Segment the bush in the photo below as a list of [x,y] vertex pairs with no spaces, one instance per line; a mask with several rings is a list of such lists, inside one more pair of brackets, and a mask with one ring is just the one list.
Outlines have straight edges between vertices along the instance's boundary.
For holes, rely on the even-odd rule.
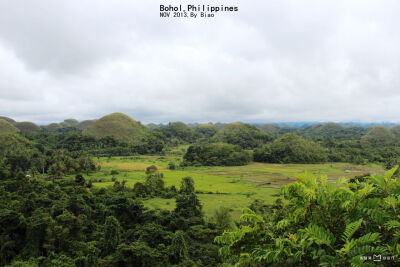
[[92,182],[93,184],[92,180],[93,179],[90,179],[87,184],[86,187],[88,188],[92,188],[93,185]]
[[176,166],[174,162],[169,162],[168,167],[168,169],[173,170],[177,169],[176,168]]
[[145,173],[148,175],[150,175],[154,173],[158,170],[156,166],[154,165],[150,165],[152,166],[147,167]]
[[75,183],[80,185],[84,185],[85,184],[85,180],[84,178],[81,174],[77,174],[75,177]]
[[232,218],[230,212],[230,211],[228,208],[221,206],[214,210],[214,212],[213,219],[215,223],[217,228],[222,230],[228,230],[232,228],[233,224]]

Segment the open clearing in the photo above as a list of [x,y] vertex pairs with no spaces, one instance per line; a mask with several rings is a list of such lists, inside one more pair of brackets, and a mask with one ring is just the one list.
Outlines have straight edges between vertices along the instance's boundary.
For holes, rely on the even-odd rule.
[[[310,164],[280,164],[252,163],[246,166],[224,167],[188,167],[171,171],[167,167],[169,162],[179,163],[180,156],[133,156],[131,157],[122,157],[102,158],[98,159],[101,166],[101,171],[89,175],[88,179],[95,179],[94,186],[105,187],[113,185],[112,178],[116,177],[119,181],[126,180],[128,187],[132,187],[137,182],[144,182],[146,178],[145,169],[151,165],[155,165],[163,173],[166,186],[174,185],[179,188],[181,179],[188,176],[193,178],[195,182],[195,188],[201,201],[206,217],[210,218],[217,206],[224,206],[230,208],[235,219],[239,217],[243,208],[248,206],[255,199],[261,199],[268,203],[273,202],[279,192],[279,188],[283,185],[295,181],[297,175],[306,172],[312,173],[317,176],[327,175],[329,181],[333,181],[340,177],[348,178],[367,173],[376,173],[383,174],[383,168],[378,165],[369,165],[365,166],[342,163]],[[176,200],[172,199],[155,198],[144,201],[145,206],[151,208],[174,209]],[[117,170],[118,174],[111,175],[111,170]]]

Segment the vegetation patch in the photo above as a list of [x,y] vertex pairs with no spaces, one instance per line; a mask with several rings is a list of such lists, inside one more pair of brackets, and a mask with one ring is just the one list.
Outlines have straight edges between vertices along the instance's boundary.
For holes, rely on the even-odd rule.
[[0,135],[14,134],[20,131],[19,130],[19,129],[14,126],[14,125],[7,121],[3,119],[0,119]]
[[281,197],[285,199],[286,203],[279,199],[272,205],[265,205],[260,202],[250,205],[256,212],[250,209],[244,209],[240,227],[232,231],[226,231],[214,241],[224,246],[219,250],[226,262],[233,264],[247,264],[244,266],[276,266],[280,265],[291,266],[363,266],[367,259],[380,255],[380,259],[390,257],[390,264],[396,265],[399,261],[398,257],[400,250],[398,239],[398,230],[400,226],[399,214],[396,208],[398,204],[397,196],[400,185],[400,179],[393,177],[397,167],[381,175],[366,176],[359,180],[352,182],[345,179],[339,179],[333,184],[327,183],[326,177],[316,178],[310,174],[306,174],[299,176],[297,181],[282,188]]
[[278,138],[271,143],[266,145],[261,149],[256,149],[254,153],[254,160],[259,162],[282,163],[315,163],[326,162],[328,158],[325,150],[319,145],[311,141],[308,141],[297,135],[292,133],[290,133]]
[[[144,163],[137,162],[131,163],[112,162],[111,162],[102,162],[100,165],[100,166],[105,167],[110,167],[114,168],[114,167],[122,171],[144,171],[148,166],[148,164]],[[163,166],[158,166],[159,169],[163,169]]]
[[208,143],[195,145],[190,146],[187,151],[183,158],[183,164],[186,166],[236,166],[245,165],[249,163],[251,159],[251,154],[244,150],[239,146],[223,143]]

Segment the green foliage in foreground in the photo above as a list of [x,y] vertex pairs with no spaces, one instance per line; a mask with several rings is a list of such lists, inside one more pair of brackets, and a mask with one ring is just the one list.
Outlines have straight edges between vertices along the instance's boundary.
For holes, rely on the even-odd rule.
[[[266,219],[249,209],[245,209],[241,218],[242,225],[237,231],[227,232],[215,238],[216,242],[223,245],[219,252],[228,261],[240,266],[369,266],[395,266],[399,264],[400,245],[399,241],[400,235],[400,178],[392,178],[397,166],[383,176],[375,175],[351,182],[341,178],[334,183],[327,183],[327,179],[323,177],[319,180],[308,174],[300,176],[297,181],[282,188],[281,193],[288,203],[284,205],[280,204],[270,210]],[[365,260],[361,257],[369,256],[373,259],[373,255],[381,255],[382,259],[387,256],[395,258],[376,263],[372,260]]]
[[152,266],[219,266],[221,262],[217,251],[218,247],[212,243],[215,236],[221,232],[214,225],[205,223],[203,219],[202,207],[195,193],[194,182],[190,177],[182,179],[180,191],[176,195],[176,208],[172,211],[152,211],[146,210],[134,192],[119,187],[106,189],[89,188],[82,176],[77,175],[74,181],[62,180],[47,182],[40,179],[28,179],[20,172],[14,176],[8,178],[1,175],[0,184],[0,266],[78,266],[82,267],[130,266],[147,267]]
[[259,162],[280,163],[311,163],[326,162],[328,158],[325,150],[319,145],[311,141],[306,140],[299,136],[293,133],[290,133],[274,140],[273,142],[266,145],[260,149],[256,149],[254,153],[254,160]]
[[222,143],[209,143],[203,144],[193,145],[189,147],[186,153],[183,158],[184,160],[184,165],[205,166],[236,166],[245,165],[249,163],[251,159],[251,155],[246,151],[243,150],[240,146]]

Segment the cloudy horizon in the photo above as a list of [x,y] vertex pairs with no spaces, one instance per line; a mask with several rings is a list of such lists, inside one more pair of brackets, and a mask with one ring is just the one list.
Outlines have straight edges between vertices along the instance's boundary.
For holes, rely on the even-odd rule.
[[[396,13],[400,8],[399,1],[258,1],[218,0],[218,4],[238,6],[239,12],[217,14],[214,18],[197,19],[160,18],[159,4],[168,4],[172,1],[107,1],[103,0],[69,1],[42,0],[38,1],[6,0],[0,2],[0,116],[7,116],[19,121],[32,121],[39,124],[63,121],[68,118],[82,120],[98,118],[113,112],[122,112],[143,123],[165,123],[171,121],[198,122],[270,122],[325,121],[400,122],[400,36],[399,32],[400,18]],[[211,1],[191,0],[178,0],[175,4],[207,4]]]

